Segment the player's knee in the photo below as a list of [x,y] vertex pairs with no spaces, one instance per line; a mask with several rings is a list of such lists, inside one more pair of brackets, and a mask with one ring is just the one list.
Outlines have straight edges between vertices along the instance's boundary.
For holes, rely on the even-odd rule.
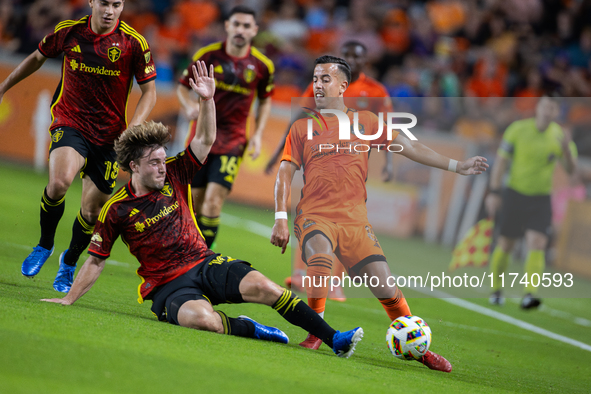
[[283,289],[281,287],[270,280],[265,278],[266,280],[261,281],[256,284],[256,291],[261,303],[265,304],[270,305],[274,304],[277,300],[283,293]]
[[57,200],[62,198],[67,192],[72,182],[65,179],[57,178],[59,179],[51,179],[46,188],[48,196],[53,199]]
[[223,326],[219,316],[216,312],[184,308],[179,311],[179,321],[180,325],[199,330],[219,333],[223,333]]
[[96,223],[102,207],[90,206],[92,207],[83,207],[81,208],[82,214],[86,220],[87,220],[91,223]]

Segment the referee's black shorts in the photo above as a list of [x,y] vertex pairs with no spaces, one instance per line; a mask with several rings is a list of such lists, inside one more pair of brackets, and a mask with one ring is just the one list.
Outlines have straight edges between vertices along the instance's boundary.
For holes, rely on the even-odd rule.
[[206,300],[213,305],[225,303],[240,303],[244,302],[239,290],[240,283],[247,274],[255,269],[247,262],[218,254],[214,254],[182,275],[163,285],[153,290],[147,298],[153,301],[151,310],[157,316],[159,320],[178,325],[178,311],[185,302],[192,300]]
[[535,196],[530,196],[524,195],[510,188],[506,188],[503,193],[502,200],[502,205],[499,219],[500,235],[510,238],[519,238],[523,236],[526,230],[533,230],[548,235],[551,233],[551,227],[552,213],[551,200],[549,195]]

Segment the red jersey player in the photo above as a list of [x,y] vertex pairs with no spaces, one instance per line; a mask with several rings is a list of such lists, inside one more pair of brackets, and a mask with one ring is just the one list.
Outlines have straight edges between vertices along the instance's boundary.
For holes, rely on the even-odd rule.
[[35,52],[26,58],[0,85],[0,100],[10,88],[39,69],[48,58],[53,58],[64,54],[61,80],[56,90],[51,107],[52,121],[50,128],[51,138],[49,161],[49,181],[42,196],[40,213],[41,235],[39,243],[23,263],[21,273],[29,278],[35,276],[54,250],[54,239],[57,226],[64,212],[65,194],[79,171],[82,178],[82,197],[81,208],[74,222],[70,247],[59,256],[60,267],[53,286],[56,291],[68,292],[72,283],[77,260],[89,244],[95,222],[103,205],[112,193],[118,173],[118,167],[113,149],[113,142],[127,126],[126,107],[134,76],[140,87],[142,94],[130,125],[141,124],[148,116],[156,101],[156,91],[155,86],[156,70],[147,41],[130,26],[119,20],[124,4],[124,0],[89,0],[92,14],[79,20],[69,20],[59,23],[51,34],[46,35]]
[[337,332],[295,295],[275,284],[244,261],[213,253],[207,246],[194,220],[190,193],[187,186],[194,174],[206,160],[216,134],[214,93],[215,89],[214,67],[210,66],[209,75],[203,61],[193,65],[190,86],[203,99],[195,135],[187,149],[173,158],[166,158],[165,144],[170,138],[167,128],[159,123],[149,122],[127,129],[116,142],[117,159],[123,169],[131,173],[131,180],[106,203],[99,217],[89,250],[90,256],[78,274],[70,292],[63,298],[45,299],[45,301],[71,305],[91,288],[104,268],[105,262],[117,237],[121,236],[141,265],[137,272],[143,278],[139,288],[140,300],[152,300],[152,310],[159,320],[190,328],[284,343],[288,342],[288,336],[277,328],[265,326],[245,316],[231,318],[221,311],[212,309],[217,304],[251,302],[271,306],[287,321],[323,338],[339,357],[350,357],[364,333],[360,327],[343,333]]
[[[217,137],[204,168],[197,173],[192,183],[192,193],[199,225],[210,248],[215,239],[219,224],[219,217],[225,200],[230,192],[248,142],[254,160],[259,155],[262,135],[271,107],[271,95],[273,90],[274,64],[257,49],[250,45],[258,30],[253,9],[243,6],[236,6],[231,11],[225,23],[227,38],[224,42],[214,43],[199,50],[193,57],[193,61],[203,60],[214,65],[216,82],[216,93],[214,98],[217,106]],[[192,99],[188,83],[189,69],[186,69],[177,86],[177,95],[191,122],[187,141],[191,140],[196,124],[195,120],[199,111],[199,102]],[[259,101],[255,131],[251,137],[248,128],[248,118],[256,97]]]

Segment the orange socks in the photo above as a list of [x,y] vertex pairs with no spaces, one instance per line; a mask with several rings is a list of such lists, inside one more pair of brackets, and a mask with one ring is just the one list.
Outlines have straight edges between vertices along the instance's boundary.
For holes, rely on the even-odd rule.
[[391,298],[387,299],[378,299],[384,308],[390,319],[392,321],[401,316],[411,315],[411,311],[401,290],[397,287],[395,296]]
[[328,289],[330,284],[329,279],[331,272],[334,257],[332,255],[324,254],[315,254],[308,259],[307,278],[303,283],[306,288],[308,299],[308,305],[316,312],[322,315],[325,309],[326,299],[328,293]]

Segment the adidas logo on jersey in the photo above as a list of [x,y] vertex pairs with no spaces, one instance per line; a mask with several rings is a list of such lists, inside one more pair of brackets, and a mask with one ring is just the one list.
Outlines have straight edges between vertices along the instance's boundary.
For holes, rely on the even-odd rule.
[[75,47],[70,50],[73,52],[81,53],[81,50],[79,45],[76,45]]

